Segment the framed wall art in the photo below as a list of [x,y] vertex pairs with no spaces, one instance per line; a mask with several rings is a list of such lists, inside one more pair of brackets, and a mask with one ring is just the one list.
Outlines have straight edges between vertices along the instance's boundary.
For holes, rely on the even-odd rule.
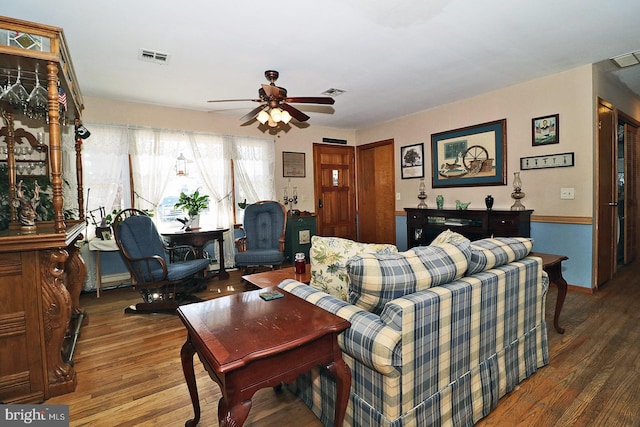
[[482,186],[497,185],[506,185],[506,119],[495,121],[439,133],[431,134],[432,162],[432,187]]
[[305,152],[283,152],[283,177],[306,177],[305,160]]
[[532,145],[535,146],[559,143],[559,114],[544,116],[532,119]]
[[575,166],[574,152],[568,152],[566,153],[561,153],[527,157],[520,158],[520,169],[523,170],[539,169],[563,167],[571,167]]
[[424,144],[422,143],[401,147],[401,179],[424,178]]

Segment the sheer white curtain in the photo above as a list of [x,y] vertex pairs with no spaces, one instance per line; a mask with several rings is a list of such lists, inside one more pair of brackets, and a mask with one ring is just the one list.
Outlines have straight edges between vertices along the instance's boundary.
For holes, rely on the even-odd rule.
[[200,134],[189,134],[195,164],[200,174],[204,187],[205,192],[210,195],[209,212],[207,220],[212,221],[215,228],[228,228],[229,230],[224,236],[225,265],[230,266],[234,265],[234,261],[233,210],[231,195],[233,184],[231,170],[231,142],[228,138],[216,135]]
[[104,205],[107,215],[112,210],[119,192],[122,175],[127,172],[125,167],[129,150],[129,145],[126,128],[120,127],[86,123],[91,130],[91,137],[83,141],[82,153],[83,157],[83,184],[85,191],[84,198],[88,208],[86,214],[89,218],[89,212]]
[[155,129],[131,129],[132,144],[131,151],[132,178],[134,186],[136,208],[154,210],[161,200],[168,181],[175,173],[175,163],[181,147],[186,139],[185,135],[179,132],[163,131]]
[[234,163],[236,200],[240,202],[246,199],[248,203],[252,203],[262,200],[274,200],[276,196],[275,191],[275,142],[270,139],[263,139],[244,137],[233,137],[233,157]]

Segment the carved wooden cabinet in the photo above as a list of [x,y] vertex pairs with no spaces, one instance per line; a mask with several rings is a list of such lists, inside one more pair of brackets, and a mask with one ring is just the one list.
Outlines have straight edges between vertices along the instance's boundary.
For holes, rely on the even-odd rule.
[[[6,145],[2,159],[8,178],[8,191],[0,195],[10,204],[8,228],[0,230],[0,403],[41,402],[51,397],[73,391],[78,383],[71,358],[79,326],[86,319],[79,305],[79,296],[87,269],[79,253],[77,243],[84,231],[81,142],[73,133],[73,125],[80,122],[82,99],[62,30],[58,28],[0,16],[0,76],[15,81],[18,73],[22,73],[22,83],[31,89],[37,80],[45,83],[47,103],[37,112],[18,107],[10,101],[0,100],[1,121],[0,136]],[[45,176],[51,180],[52,219],[26,227],[19,220],[14,203],[20,183],[17,178]],[[75,152],[75,175],[74,184],[77,188],[77,214],[75,220],[64,216],[62,140],[63,131]],[[37,160],[47,163],[31,168],[26,160],[24,147],[40,147],[45,151]],[[47,141],[38,141],[35,135],[40,132],[49,136]],[[66,181],[73,175],[73,164],[64,176]],[[60,92],[66,94],[66,104],[59,97]],[[16,128],[15,122],[22,123],[23,128]]]
[[530,218],[533,210],[518,211],[504,210],[477,210],[472,209],[462,210],[405,208],[407,216],[407,238],[408,248],[430,244],[432,240],[442,232],[448,229],[463,235],[471,240],[475,240],[488,237],[508,237],[513,236],[530,237]]

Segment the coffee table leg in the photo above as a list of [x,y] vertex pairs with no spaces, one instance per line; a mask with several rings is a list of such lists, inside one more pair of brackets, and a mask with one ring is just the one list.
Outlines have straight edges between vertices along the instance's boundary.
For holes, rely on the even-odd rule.
[[252,400],[246,400],[236,404],[231,401],[229,406],[224,396],[219,400],[218,411],[219,427],[239,427],[243,425],[247,418],[252,406]]
[[193,363],[193,357],[195,353],[195,348],[192,343],[189,335],[181,350],[181,359],[183,371],[188,388],[194,410],[194,418],[186,421],[185,426],[188,427],[194,427],[198,424],[200,417],[200,408]]
[[342,426],[343,424],[349,397],[350,396],[351,378],[351,373],[349,368],[339,354],[336,360],[327,366],[328,371],[333,375],[336,380],[336,404],[334,418],[334,426]]

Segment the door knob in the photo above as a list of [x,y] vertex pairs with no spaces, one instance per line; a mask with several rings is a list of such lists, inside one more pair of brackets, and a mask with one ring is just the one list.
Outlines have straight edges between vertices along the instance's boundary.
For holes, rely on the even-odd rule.
[[323,204],[322,199],[319,199],[318,202],[318,208],[323,208]]

